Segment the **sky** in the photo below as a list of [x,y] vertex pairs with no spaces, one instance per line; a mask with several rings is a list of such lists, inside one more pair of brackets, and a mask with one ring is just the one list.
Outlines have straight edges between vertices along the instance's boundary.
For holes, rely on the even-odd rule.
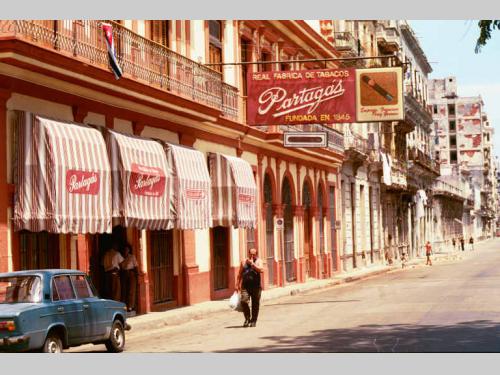
[[494,129],[494,154],[500,158],[500,30],[493,31],[492,37],[479,53],[475,53],[475,45],[479,32],[477,21],[467,20],[419,20],[410,22],[431,65],[433,70],[429,78],[442,78],[448,76],[457,76],[458,96],[472,96],[481,95],[484,102],[484,108]]

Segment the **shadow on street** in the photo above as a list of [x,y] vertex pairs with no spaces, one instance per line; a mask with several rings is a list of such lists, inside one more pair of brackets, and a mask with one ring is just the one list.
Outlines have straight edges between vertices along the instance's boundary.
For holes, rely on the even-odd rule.
[[225,353],[238,352],[500,352],[500,323],[484,320],[464,322],[453,325],[364,325],[351,329],[332,329],[312,332],[312,334],[305,336],[270,336],[261,338],[271,341],[270,344],[257,347],[242,347],[230,350],[220,351]]

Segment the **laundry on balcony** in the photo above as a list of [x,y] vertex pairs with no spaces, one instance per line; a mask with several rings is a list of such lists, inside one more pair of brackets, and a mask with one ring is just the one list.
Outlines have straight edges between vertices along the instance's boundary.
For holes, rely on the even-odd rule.
[[392,160],[390,155],[383,153],[385,152],[380,152],[380,157],[382,162],[383,170],[383,183],[388,186],[392,185],[391,171],[392,165]]

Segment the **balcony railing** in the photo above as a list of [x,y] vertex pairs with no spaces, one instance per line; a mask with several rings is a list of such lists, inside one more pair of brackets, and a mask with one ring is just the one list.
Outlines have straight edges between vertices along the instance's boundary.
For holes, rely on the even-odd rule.
[[436,161],[422,151],[416,148],[410,148],[408,154],[409,160],[411,160],[417,163],[438,174],[440,173],[440,168]]
[[[237,118],[238,110],[237,89],[224,83],[222,79],[222,74],[185,57],[162,45],[141,36],[115,22],[105,21],[112,24],[117,59],[125,77],[180,96],[222,111],[223,115],[233,119]],[[69,20],[47,21],[19,20],[5,20],[0,22],[0,38],[13,37],[38,46],[55,51],[61,54],[100,68],[109,69],[107,50],[100,20]]]
[[370,146],[368,140],[363,138],[356,134],[352,134],[345,136],[345,146],[346,150],[352,149],[353,150],[359,152],[363,154],[369,154],[370,150]]
[[449,195],[457,197],[466,200],[469,198],[466,194],[463,188],[456,184],[453,184],[447,181],[439,180],[435,180],[433,184],[433,193],[436,195]]
[[358,43],[357,39],[353,37],[353,35],[349,32],[335,32],[334,35],[334,40],[335,48],[340,51],[344,51],[356,53],[357,55],[358,49]]

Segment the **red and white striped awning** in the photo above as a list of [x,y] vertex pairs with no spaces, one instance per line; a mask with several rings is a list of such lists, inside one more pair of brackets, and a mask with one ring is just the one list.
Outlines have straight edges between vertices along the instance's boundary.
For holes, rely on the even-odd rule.
[[233,226],[241,228],[255,228],[257,211],[256,209],[257,195],[257,190],[252,168],[249,163],[242,159],[217,153],[209,153],[210,172],[212,184],[212,193],[213,197],[212,212],[214,226]]
[[174,226],[178,229],[203,229],[211,227],[212,222],[211,211],[211,188],[210,177],[205,156],[199,151],[181,146],[165,144],[165,149],[168,161],[171,168],[174,181],[174,206],[176,217]]
[[111,232],[111,172],[104,139],[100,131],[88,126],[53,120],[25,112],[17,112],[19,137],[18,144],[17,178],[14,211],[14,230],[45,231],[56,233],[94,233]]
[[134,227],[140,229],[159,230],[172,229],[174,222],[173,208],[171,204],[172,182],[165,153],[163,147],[158,141],[120,133],[109,129],[107,135],[108,152],[112,170],[113,196],[113,225],[121,225],[127,227]]

